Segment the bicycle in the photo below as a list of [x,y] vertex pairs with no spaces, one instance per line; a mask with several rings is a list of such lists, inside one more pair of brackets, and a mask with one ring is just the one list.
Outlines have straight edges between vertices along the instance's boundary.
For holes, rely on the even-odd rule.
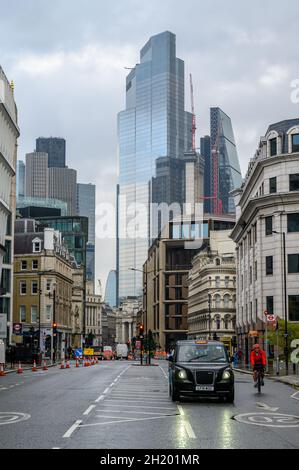
[[263,367],[259,367],[257,370],[257,385],[258,393],[261,393],[261,387],[264,385],[263,380],[263,375],[264,371]]

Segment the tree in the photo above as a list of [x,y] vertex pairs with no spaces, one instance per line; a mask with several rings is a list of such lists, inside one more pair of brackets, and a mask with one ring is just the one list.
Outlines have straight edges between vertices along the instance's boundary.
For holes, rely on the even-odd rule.
[[[285,324],[284,320],[280,319],[278,321],[278,341],[279,351],[281,355],[284,355],[285,341]],[[295,339],[299,339],[299,324],[292,323],[288,322],[287,326],[288,332],[288,343],[289,355],[291,354],[290,343]],[[270,346],[276,346],[277,342],[277,331],[268,331],[268,338]]]

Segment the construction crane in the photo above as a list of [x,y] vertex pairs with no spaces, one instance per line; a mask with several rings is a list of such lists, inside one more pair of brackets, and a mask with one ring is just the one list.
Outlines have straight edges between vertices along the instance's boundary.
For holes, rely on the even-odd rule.
[[191,100],[192,118],[192,150],[195,151],[196,151],[196,118],[194,104],[194,99],[193,86],[192,75],[190,72],[190,86]]

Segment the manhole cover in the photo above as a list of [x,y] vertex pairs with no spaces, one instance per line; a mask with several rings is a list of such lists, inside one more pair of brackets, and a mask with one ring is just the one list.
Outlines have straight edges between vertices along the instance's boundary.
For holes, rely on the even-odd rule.
[[27,420],[31,417],[29,414],[16,412],[0,412],[0,425],[11,424],[18,422]]
[[277,413],[272,413],[257,412],[253,413],[249,413],[237,415],[232,418],[239,422],[246,424],[271,427],[288,428],[299,427],[299,416],[290,415]]

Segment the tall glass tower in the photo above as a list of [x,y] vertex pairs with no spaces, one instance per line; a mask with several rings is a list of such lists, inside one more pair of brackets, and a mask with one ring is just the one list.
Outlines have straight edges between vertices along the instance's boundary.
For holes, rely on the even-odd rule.
[[[142,295],[142,273],[131,269],[141,269],[146,259],[150,240],[158,234],[153,233],[149,205],[153,200],[152,179],[156,177],[156,160],[162,157],[169,159],[182,159],[185,150],[190,150],[192,145],[192,113],[186,113],[184,107],[184,62],[176,56],[176,36],[172,33],[167,31],[150,38],[140,52],[140,63],[133,68],[126,79],[126,109],[118,114],[119,172],[118,215],[118,269],[119,297]],[[139,221],[134,222],[134,214]],[[176,191],[168,191],[174,195]],[[169,185],[173,184],[170,178]]]

